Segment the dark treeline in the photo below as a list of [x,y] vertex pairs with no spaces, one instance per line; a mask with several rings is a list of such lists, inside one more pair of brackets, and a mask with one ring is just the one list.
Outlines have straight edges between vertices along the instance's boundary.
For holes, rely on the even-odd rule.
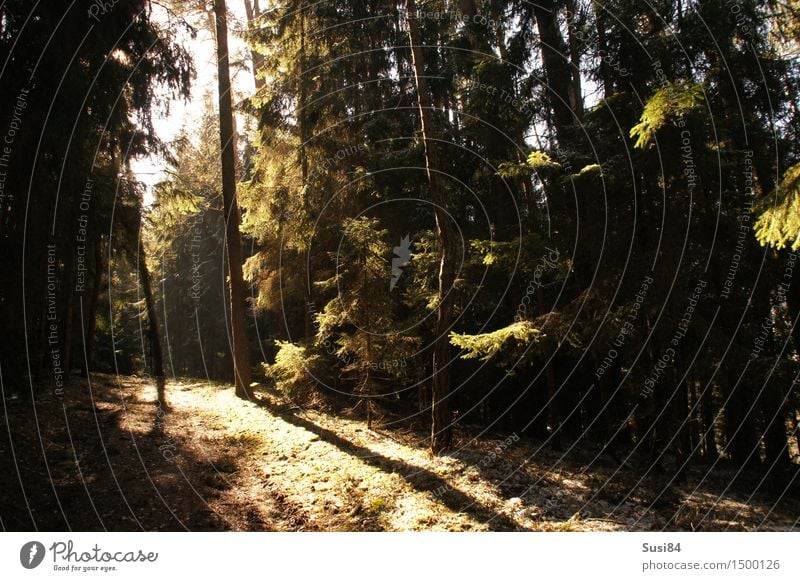
[[[241,200],[246,231],[256,242],[246,269],[256,290],[255,305],[264,322],[261,340],[279,334],[282,350],[268,371],[289,387],[335,388],[390,403],[394,394],[426,415],[434,405],[433,448],[447,447],[450,421],[536,435],[556,443],[581,439],[617,450],[635,451],[673,469],[695,459],[786,465],[797,452],[794,325],[800,304],[793,278],[794,255],[759,246],[753,227],[789,165],[796,163],[796,60],[792,55],[796,30],[794,6],[770,2],[465,2],[374,2],[286,3],[254,17],[249,40],[261,56],[255,73],[265,83],[244,106],[257,117],[259,132],[246,153]],[[435,353],[442,334],[450,339],[449,381],[437,387]],[[758,230],[763,242],[782,245],[769,228],[787,228],[774,218]],[[303,358],[318,380],[287,372]],[[409,236],[410,261],[402,260],[403,237]],[[385,282],[390,272],[401,275],[390,291]],[[447,283],[443,299],[436,281]]]
[[101,369],[123,373],[139,372],[144,362],[134,334],[120,331],[139,328],[138,314],[144,309],[144,295],[151,295],[141,236],[143,190],[130,170],[130,160],[150,153],[170,154],[169,148],[157,138],[152,120],[161,95],[187,96],[193,67],[189,53],[173,41],[174,30],[153,23],[150,2],[124,1],[107,10],[90,3],[9,1],[0,5],[0,58],[3,89],[0,93],[0,123],[3,135],[2,182],[0,205],[0,254],[5,265],[0,287],[0,324],[4,330],[1,360],[5,389],[29,398],[47,378],[48,394],[62,395],[72,370]]
[[[346,395],[369,422],[405,420],[430,429],[435,452],[451,447],[453,425],[521,433],[561,446],[584,441],[625,458],[628,453],[677,474],[693,462],[759,466],[783,478],[798,456],[797,320],[800,310],[796,260],[798,233],[798,12],[797,3],[761,0],[617,1],[342,0],[270,3],[268,8],[247,0],[247,31],[256,92],[236,99],[248,122],[238,130],[238,195],[251,314],[248,325],[253,373],[297,398]],[[141,189],[125,165],[133,154],[163,150],[148,123],[156,83],[185,93],[192,66],[165,26],[153,24],[139,3],[121,3],[97,26],[82,13],[66,12],[69,26],[58,22],[67,3],[50,3],[31,24],[25,2],[7,2],[0,9],[4,70],[0,130],[22,124],[11,150],[2,211],[2,322],[7,332],[1,365],[6,387],[29,393],[28,379],[51,376],[58,346],[59,367],[141,373],[149,364],[152,343],[162,344],[166,373],[233,380],[218,120],[210,97],[202,125],[168,151],[171,176],[154,190],[154,204],[143,210]],[[139,330],[137,294],[144,277],[135,264],[150,265],[155,296],[146,322],[161,318],[159,341]],[[87,244],[78,235],[85,215]]]

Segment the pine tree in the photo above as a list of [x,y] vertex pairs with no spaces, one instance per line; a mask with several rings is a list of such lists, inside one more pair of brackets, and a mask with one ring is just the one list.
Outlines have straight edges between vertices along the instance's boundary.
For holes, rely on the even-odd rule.
[[236,144],[234,135],[231,85],[229,72],[227,15],[225,0],[215,0],[214,9],[216,32],[218,67],[220,133],[221,147],[223,205],[226,227],[226,245],[228,264],[232,346],[234,367],[233,371],[236,394],[240,397],[249,399],[253,396],[249,388],[252,380],[246,317],[245,288],[243,274],[243,257],[240,230],[240,217],[236,191]]

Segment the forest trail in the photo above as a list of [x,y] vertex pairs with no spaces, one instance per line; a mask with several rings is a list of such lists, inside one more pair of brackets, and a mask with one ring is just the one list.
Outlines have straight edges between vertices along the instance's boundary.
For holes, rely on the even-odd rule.
[[[85,380],[72,387],[63,400],[37,401],[38,425],[24,419],[31,405],[17,400],[6,403],[3,418],[0,461],[8,483],[0,498],[0,518],[6,530],[30,529],[29,502],[38,529],[51,530],[66,526],[76,530],[265,530],[282,531],[435,530],[446,531],[523,530],[549,531],[699,529],[744,530],[744,525],[761,530],[789,530],[797,523],[798,503],[785,501],[777,507],[755,499],[723,497],[710,481],[692,495],[693,485],[662,495],[663,482],[650,478],[636,488],[638,478],[618,473],[609,484],[602,485],[617,469],[613,461],[572,449],[567,463],[557,453],[516,435],[504,439],[481,438],[447,456],[433,457],[425,445],[425,435],[397,430],[370,430],[360,421],[298,408],[269,390],[258,390],[255,403],[236,399],[232,387],[187,379],[167,383],[168,414],[155,405],[156,387],[143,379],[93,374],[90,388]],[[720,482],[730,482],[730,475],[722,475]],[[25,482],[25,496],[18,485]]]

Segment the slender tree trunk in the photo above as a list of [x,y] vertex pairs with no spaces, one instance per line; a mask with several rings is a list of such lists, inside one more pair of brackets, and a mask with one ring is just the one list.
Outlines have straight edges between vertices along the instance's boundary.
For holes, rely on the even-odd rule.
[[[438,307],[433,359],[432,380],[432,425],[431,448],[434,453],[439,453],[450,448],[452,441],[451,416],[449,407],[450,387],[450,352],[449,333],[452,325],[454,296],[452,290],[455,279],[455,261],[457,257],[458,243],[446,210],[448,203],[438,172],[440,168],[436,143],[433,139],[433,118],[430,102],[430,95],[425,76],[425,62],[422,44],[416,21],[412,16],[406,20],[417,92],[417,96],[426,161],[426,169],[432,200],[435,205],[435,216],[437,231],[442,249],[438,285]],[[406,10],[409,15],[416,14],[416,0],[406,0]]]
[[[373,350],[372,343],[372,333],[367,331],[366,336],[366,369],[363,388],[364,400],[366,407],[368,429],[372,429],[372,379]],[[366,242],[362,249],[362,258],[361,262],[362,272],[362,284],[360,292],[364,306],[364,312],[367,317],[364,328],[368,330],[371,326],[370,316],[371,310],[369,298],[368,279],[369,274],[368,261],[368,250]]]
[[570,105],[570,96],[572,79],[569,62],[566,56],[568,51],[558,25],[557,10],[555,0],[541,0],[533,5],[539,35],[541,55],[548,87],[547,93],[553,114],[553,123],[556,135],[560,145],[565,146],[570,140],[569,128],[573,123],[573,112]]
[[[610,447],[611,444],[610,439],[614,432],[614,427],[617,423],[613,408],[609,405],[604,413],[604,417],[597,418],[596,426],[594,430],[597,439],[603,443],[604,449]],[[597,389],[594,393],[598,396],[596,401],[595,414],[600,414],[599,410],[612,398],[606,377],[613,371],[610,366],[596,381]],[[594,369],[600,369],[602,361],[596,347],[593,346],[590,350],[590,355]]]
[[595,16],[595,23],[598,40],[598,50],[602,56],[600,59],[600,75],[602,79],[604,94],[604,98],[608,99],[614,93],[614,82],[612,69],[607,60],[608,50],[605,25],[606,19],[603,6],[595,0],[593,5]]
[[787,421],[787,429],[789,434],[788,439],[789,451],[792,458],[794,459],[796,454],[798,459],[800,459],[800,433],[797,419],[798,417],[797,410],[790,406],[790,412]]
[[373,406],[372,397],[374,392],[373,387],[373,381],[372,370],[373,360],[372,335],[371,333],[367,333],[366,340],[366,353],[367,365],[365,379],[364,389],[367,417],[367,425],[368,429],[372,429],[373,411]]
[[[783,75],[783,80],[787,97],[789,101],[789,105],[795,120],[800,119],[800,108],[797,97],[800,88],[794,76],[787,70]],[[791,124],[792,126],[796,142],[800,134],[800,129],[797,122]]]
[[[557,381],[554,368],[555,357],[553,356],[548,364],[546,364],[545,373],[547,388],[547,395],[549,402],[547,406],[547,430],[551,440],[551,446],[555,449],[560,449],[562,435],[560,414],[559,413],[557,397]],[[554,346],[553,353],[557,352],[557,346]]]
[[242,269],[243,257],[241,239],[239,227],[240,217],[236,193],[236,159],[230,75],[229,70],[227,16],[225,0],[214,0],[217,47],[222,177],[223,201],[226,224],[226,243],[228,259],[230,304],[234,375],[237,396],[249,399],[252,395],[250,391],[251,375],[249,349],[246,327],[244,282]]
[[789,415],[789,410],[786,404],[788,394],[783,393],[774,386],[768,386],[760,404],[763,423],[763,439],[766,451],[766,465],[785,467],[789,465],[790,459],[786,426]]
[[[258,91],[266,85],[264,79],[258,76],[258,72],[264,68],[264,60],[263,55],[252,49],[250,50],[253,69],[253,74],[256,91]],[[252,30],[255,24],[255,20],[260,14],[259,4],[258,0],[244,0],[246,16],[249,28]]]
[[[675,400],[674,404],[675,416],[673,421],[675,426],[671,433],[676,435],[672,445],[676,459],[676,470],[674,474],[675,482],[682,482],[688,462],[691,449],[691,438],[690,434],[692,425],[690,412],[692,383],[689,381],[679,384],[676,388]],[[673,370],[676,381],[679,381],[677,372]]]
[[[301,9],[300,18],[300,47],[298,67],[298,91],[299,95],[298,112],[298,123],[300,134],[300,156],[302,183],[302,187],[306,188],[308,176],[308,162],[306,148],[309,137],[306,108],[308,103],[307,94],[307,81],[305,77],[306,42],[305,35],[305,12]],[[303,202],[307,205],[307,195],[303,194]]]
[[103,244],[102,237],[98,234],[94,243],[94,275],[92,283],[92,289],[91,300],[86,321],[86,327],[84,341],[85,358],[86,364],[84,372],[87,378],[93,367],[97,312],[102,279],[103,263]]
[[568,40],[570,59],[570,76],[571,80],[569,93],[570,99],[570,105],[579,121],[583,118],[583,109],[582,86],[580,68],[580,47],[576,32],[577,6],[576,0],[567,0],[566,4],[567,10],[567,18]]
[[506,30],[504,24],[504,17],[502,8],[494,11],[492,17],[497,22],[494,32],[499,56],[502,61],[507,62],[508,60],[508,49],[506,45]]
[[[298,67],[298,74],[299,92],[297,114],[300,137],[300,144],[299,153],[301,169],[301,185],[303,189],[302,200],[305,212],[311,213],[308,191],[308,165],[307,143],[310,139],[306,108],[308,104],[307,89],[307,80],[305,74],[306,47],[305,20],[305,7],[300,12],[300,49]],[[312,289],[309,276],[304,288],[305,294],[304,336],[309,341],[315,335],[310,307],[313,303]]]
[[[32,322],[31,336],[40,338],[32,346],[32,356],[31,360],[34,364],[31,371],[36,384],[39,385],[44,371],[48,366],[46,359],[48,355],[44,346],[48,344],[46,319],[47,315],[47,296],[43,287],[35,285],[29,296],[39,298],[41,305],[39,316]],[[47,281],[45,261],[40,258],[45,254],[41,252],[33,254],[31,262],[34,267],[31,271],[41,273],[40,277],[34,277],[34,280]],[[19,327],[13,327],[14,336],[21,338],[29,331],[16,316]],[[9,305],[4,305],[7,309],[11,307],[9,314],[14,317],[13,307]],[[8,365],[4,372],[8,378]],[[8,314],[1,320],[8,321]],[[10,296],[11,292],[6,292],[3,296]],[[20,384],[22,378],[18,377]]]
[[65,266],[62,281],[62,289],[65,299],[62,328],[63,335],[62,340],[62,365],[65,375],[65,380],[68,381],[71,377],[72,342],[74,309],[74,282],[73,273],[74,265],[73,254],[75,250],[74,246],[67,244],[67,256],[65,260]]
[[[76,205],[73,200],[68,199],[66,213],[68,226],[63,230],[64,244],[64,269],[62,274],[61,289],[64,299],[64,304],[61,323],[62,341],[62,365],[65,375],[65,383],[70,381],[72,367],[72,350],[74,306],[74,284],[75,254],[77,249],[74,243],[75,237],[72,227],[75,223],[77,218]],[[73,182],[73,176],[68,183]],[[71,172],[74,177],[75,170]]]
[[165,406],[163,358],[160,337],[160,328],[153,294],[150,274],[146,262],[146,254],[140,232],[138,240],[139,251],[138,260],[138,269],[140,282],[144,296],[148,322],[148,340],[152,354],[152,374],[156,380],[158,402],[161,407]]
[[729,369],[726,375],[726,388],[724,395],[727,402],[725,417],[726,450],[735,465],[742,466],[758,460],[758,453],[752,450],[757,450],[760,442],[760,434],[755,424],[756,406],[755,396],[747,390],[748,386],[738,382],[733,370]]
[[[554,367],[555,363],[555,355],[560,347],[554,341],[551,346],[552,348],[552,355],[550,358],[550,362],[545,364],[545,376],[547,388],[547,395],[548,401],[546,415],[547,432],[551,440],[551,444],[554,449],[561,449],[561,443],[562,434],[561,425],[561,419],[558,405],[557,388],[557,381]],[[544,297],[541,287],[537,287],[536,292],[537,305],[545,305]]]
[[716,460],[718,456],[718,451],[716,439],[715,402],[715,391],[718,389],[715,383],[706,387],[706,392],[702,394],[700,399],[704,442],[703,441],[704,459],[712,461]]

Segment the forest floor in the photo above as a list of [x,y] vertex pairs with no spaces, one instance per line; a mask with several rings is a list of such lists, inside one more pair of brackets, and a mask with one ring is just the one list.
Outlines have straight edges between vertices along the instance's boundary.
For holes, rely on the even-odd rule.
[[400,429],[368,429],[363,421],[299,408],[269,390],[259,390],[255,403],[237,399],[230,386],[188,380],[167,382],[168,413],[156,405],[156,387],[141,379],[97,374],[70,387],[63,399],[38,399],[33,422],[30,402],[6,400],[0,423],[0,469],[5,481],[0,494],[0,524],[4,530],[120,530],[429,531],[531,530],[536,531],[691,530],[800,530],[800,501],[781,490],[735,493],[728,489],[733,472],[691,473],[683,485],[666,487],[668,479],[620,468],[614,460],[578,448],[558,453],[524,437],[470,439],[459,433],[457,452],[435,458],[424,445],[424,434]]

